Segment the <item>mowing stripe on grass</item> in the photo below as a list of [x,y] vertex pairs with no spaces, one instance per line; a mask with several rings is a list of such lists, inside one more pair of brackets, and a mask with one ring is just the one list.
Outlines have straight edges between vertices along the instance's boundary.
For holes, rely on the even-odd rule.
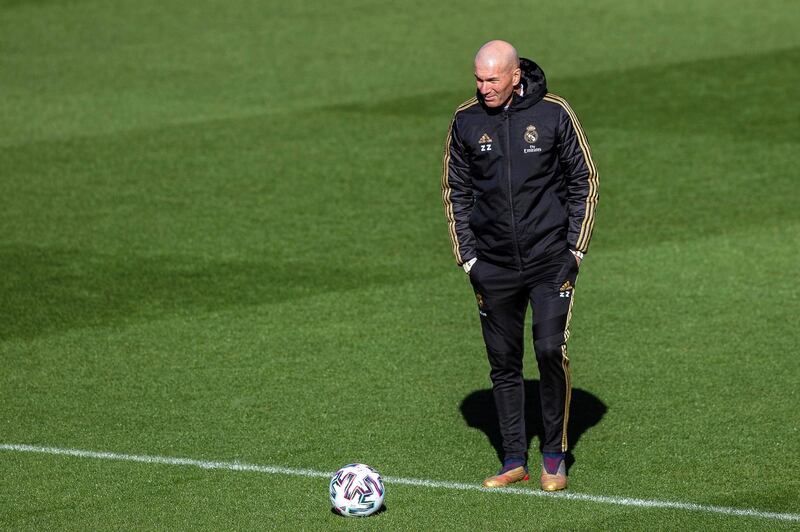
[[[785,521],[800,521],[800,514],[771,512],[754,509],[747,509],[682,502],[655,500],[561,492],[550,493],[518,488],[496,488],[488,489],[478,485],[453,482],[393,477],[382,477],[385,482],[393,484],[466,491],[476,491],[553,498],[633,507],[695,511],[745,517],[753,517]],[[146,455],[137,455],[75,449],[37,446],[22,444],[0,444],[0,450],[123,461],[153,464],[189,466],[210,469],[240,471],[322,478],[330,478],[333,473],[308,469],[261,465],[236,462],[210,461],[186,458]]]

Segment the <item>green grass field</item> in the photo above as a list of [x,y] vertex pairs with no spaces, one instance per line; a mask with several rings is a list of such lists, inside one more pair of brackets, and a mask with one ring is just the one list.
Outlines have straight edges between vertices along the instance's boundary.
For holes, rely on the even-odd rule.
[[[786,519],[387,483],[386,512],[358,521],[330,513],[325,479],[0,450],[0,528],[5,529],[598,529],[787,529],[800,527],[800,285],[800,194],[797,183],[800,164],[800,4],[793,1],[558,2],[458,3],[187,1],[0,1],[0,445],[20,444],[332,471],[354,460],[374,465],[384,476],[475,484],[497,469],[488,372],[473,295],[464,274],[454,266],[439,191],[443,140],[454,108],[473,94],[471,63],[475,50],[489,38],[505,38],[544,67],[551,90],[570,100],[588,134],[600,173],[600,202],[594,237],[578,285],[570,345],[575,393],[570,493],[730,507],[789,515]],[[525,373],[533,390],[538,376],[530,353]]]

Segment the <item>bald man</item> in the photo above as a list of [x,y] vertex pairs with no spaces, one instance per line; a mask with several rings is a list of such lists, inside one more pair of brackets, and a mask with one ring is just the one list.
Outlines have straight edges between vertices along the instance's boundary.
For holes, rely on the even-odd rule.
[[443,199],[455,259],[468,275],[476,297],[490,371],[504,454],[500,472],[484,480],[485,487],[497,487],[528,479],[528,452],[525,427],[523,366],[525,313],[532,308],[534,349],[540,376],[540,396],[543,425],[541,487],[548,492],[567,488],[565,459],[571,387],[567,342],[578,268],[588,247],[594,225],[598,193],[598,176],[586,137],[574,111],[563,98],[548,92],[543,70],[531,60],[520,58],[511,43],[492,40],[479,49],[473,63],[477,94],[457,108],[447,134],[442,182]]

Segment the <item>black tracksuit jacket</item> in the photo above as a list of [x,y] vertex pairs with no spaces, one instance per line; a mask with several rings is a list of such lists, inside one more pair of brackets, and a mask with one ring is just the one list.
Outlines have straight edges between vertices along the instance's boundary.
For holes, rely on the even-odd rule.
[[598,196],[598,176],[586,137],[576,115],[565,100],[547,91],[544,73],[533,61],[521,58],[523,97],[515,92],[507,110],[487,108],[478,94],[457,108],[447,135],[442,182],[442,193],[454,254],[459,265],[475,257],[498,265],[521,270],[540,265],[568,248],[586,253],[592,233]]

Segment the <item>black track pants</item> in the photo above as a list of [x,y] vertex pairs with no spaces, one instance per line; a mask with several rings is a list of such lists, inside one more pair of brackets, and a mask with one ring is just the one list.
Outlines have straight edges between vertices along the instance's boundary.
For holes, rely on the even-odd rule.
[[530,270],[521,271],[502,267],[480,260],[475,263],[470,273],[470,279],[476,293],[485,344],[491,369],[490,373],[505,456],[524,456],[527,452],[524,405],[525,401],[523,376],[524,330],[525,315],[529,302],[533,312],[533,332],[534,346],[540,377],[540,395],[544,433],[543,452],[567,452],[567,427],[571,389],[569,366],[566,345],[575,284],[578,271],[576,260],[568,249],[548,262]]

